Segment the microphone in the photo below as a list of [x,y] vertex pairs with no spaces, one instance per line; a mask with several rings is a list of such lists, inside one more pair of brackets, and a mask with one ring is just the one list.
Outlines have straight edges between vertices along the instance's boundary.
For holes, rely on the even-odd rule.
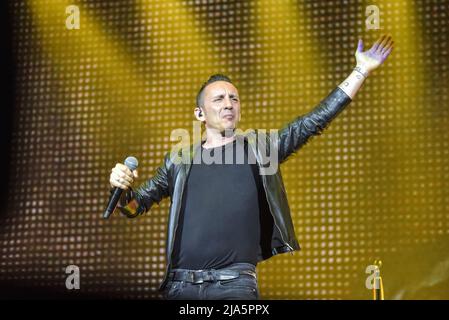
[[[110,199],[106,210],[103,215],[103,219],[108,219],[115,209],[120,198],[124,190],[120,188],[114,186],[113,193]],[[125,159],[124,164],[132,171],[138,168],[138,160],[134,157],[130,156]]]

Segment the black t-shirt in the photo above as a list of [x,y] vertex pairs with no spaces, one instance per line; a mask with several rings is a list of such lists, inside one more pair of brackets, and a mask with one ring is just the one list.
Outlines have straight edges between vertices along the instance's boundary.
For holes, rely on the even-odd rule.
[[[199,269],[220,268],[225,267],[232,263],[243,262],[256,264],[261,242],[260,216],[262,207],[266,206],[266,199],[258,169],[253,153],[248,151],[248,143],[238,140],[216,148],[205,149],[201,146],[201,152],[197,152],[193,161],[185,188],[175,240],[172,268]],[[220,150],[222,163],[211,163],[211,157],[216,156],[220,159]],[[230,159],[233,164],[226,164],[226,159],[228,163]]]

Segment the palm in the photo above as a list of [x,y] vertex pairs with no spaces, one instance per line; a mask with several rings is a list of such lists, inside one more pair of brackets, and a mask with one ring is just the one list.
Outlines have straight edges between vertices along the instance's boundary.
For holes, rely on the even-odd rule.
[[359,41],[356,53],[355,54],[357,65],[360,66],[369,72],[379,67],[385,61],[392,51],[394,42],[390,36],[384,35],[378,39],[369,50],[363,52],[363,43],[361,39]]

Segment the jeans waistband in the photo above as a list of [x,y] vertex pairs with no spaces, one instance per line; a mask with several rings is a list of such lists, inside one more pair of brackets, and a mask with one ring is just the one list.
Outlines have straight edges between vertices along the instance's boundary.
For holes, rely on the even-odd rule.
[[201,283],[205,281],[227,280],[230,279],[238,278],[241,274],[245,274],[253,277],[257,279],[256,266],[250,263],[235,263],[225,267],[217,269],[212,268],[210,269],[202,269],[198,270],[192,269],[181,269],[183,268],[172,269],[169,275],[169,279],[176,281],[185,281],[195,283]]
[[200,269],[188,269],[180,268],[172,269],[169,271],[203,271],[222,270],[247,270],[256,271],[256,267],[254,264],[248,263],[234,263],[230,265],[222,268],[218,268]]

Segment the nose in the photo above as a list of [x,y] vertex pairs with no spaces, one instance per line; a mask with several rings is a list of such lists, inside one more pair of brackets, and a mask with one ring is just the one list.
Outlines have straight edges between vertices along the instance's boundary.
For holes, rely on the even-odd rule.
[[224,101],[225,105],[225,109],[232,109],[233,107],[231,99],[229,96],[225,96],[225,100]]

